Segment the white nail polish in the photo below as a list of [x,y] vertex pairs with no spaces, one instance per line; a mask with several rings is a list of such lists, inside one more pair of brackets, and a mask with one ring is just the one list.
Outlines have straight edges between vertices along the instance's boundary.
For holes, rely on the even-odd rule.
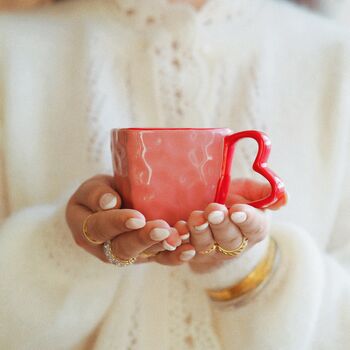
[[150,232],[150,236],[152,240],[157,241],[161,241],[169,237],[170,235],[170,231],[167,229],[159,228],[155,228]]
[[183,241],[189,238],[191,236],[189,235],[191,234],[187,233],[180,236],[180,237],[182,241]]
[[203,223],[202,225],[194,226],[195,230],[198,231],[202,231],[208,228],[209,225],[208,222]]
[[99,206],[104,210],[106,210],[114,208],[117,204],[117,197],[114,195],[110,193],[105,193],[107,194],[102,195],[99,201]]
[[188,261],[192,259],[195,255],[196,254],[195,250],[187,250],[183,252],[182,252],[179,257],[181,261]]
[[166,241],[164,240],[162,244],[162,245],[165,250],[172,251],[176,250],[176,247],[175,247],[171,245]]
[[224,212],[222,211],[212,211],[208,216],[208,221],[212,224],[219,224],[223,222],[224,220]]
[[247,214],[244,212],[235,212],[231,214],[231,219],[234,223],[238,224],[243,223],[247,220]]
[[129,229],[139,229],[145,226],[146,223],[145,220],[141,219],[134,218],[130,218],[125,222],[125,226]]

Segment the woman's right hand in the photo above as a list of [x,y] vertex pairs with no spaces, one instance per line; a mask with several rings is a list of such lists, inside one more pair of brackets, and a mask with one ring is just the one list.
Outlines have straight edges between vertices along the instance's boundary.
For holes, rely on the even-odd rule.
[[[121,198],[113,186],[113,177],[105,175],[97,175],[84,182],[71,197],[66,208],[66,219],[75,241],[82,248],[102,261],[107,262],[103,249],[103,244],[98,245],[90,243],[83,235],[83,224],[87,217],[91,215],[87,222],[88,237],[94,241],[103,242],[111,239],[112,245],[112,252],[119,258],[125,260],[138,256],[142,253],[153,254],[160,252],[159,257],[159,263],[170,265],[178,265],[181,261],[180,256],[183,251],[192,247],[186,243],[173,252],[169,251],[181,245],[182,240],[177,230],[171,227],[163,220],[146,221],[142,213],[132,209],[121,209]],[[145,262],[149,259],[137,259],[137,262]],[[158,259],[152,258],[152,262]]]

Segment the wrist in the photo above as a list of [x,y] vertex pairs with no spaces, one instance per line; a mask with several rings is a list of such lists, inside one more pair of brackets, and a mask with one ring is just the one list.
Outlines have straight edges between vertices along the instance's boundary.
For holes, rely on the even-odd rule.
[[238,282],[243,278],[248,275],[263,258],[266,254],[268,247],[269,239],[265,238],[264,240],[256,244],[244,252],[238,257],[228,260],[222,261],[218,264],[212,265],[213,264],[201,266],[192,262],[190,266],[190,269],[193,274],[193,278],[196,284],[205,289],[209,288],[214,289],[224,288]]

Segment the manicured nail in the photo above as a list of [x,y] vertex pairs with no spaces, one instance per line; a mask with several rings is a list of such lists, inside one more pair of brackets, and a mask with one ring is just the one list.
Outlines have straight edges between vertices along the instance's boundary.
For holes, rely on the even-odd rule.
[[159,228],[155,228],[150,232],[150,236],[152,240],[157,241],[161,241],[169,237],[170,235],[170,231],[167,229]]
[[162,245],[165,250],[172,251],[176,250],[176,247],[175,247],[171,245],[166,241],[164,240],[162,244]]
[[180,236],[180,237],[182,241],[183,241],[189,238],[191,236],[189,235],[191,234],[187,233]]
[[107,194],[102,195],[99,201],[99,203],[100,207],[104,210],[106,210],[114,208],[117,204],[117,197],[114,195],[110,193],[105,193]]
[[208,229],[209,223],[207,222],[203,223],[202,225],[194,226],[195,230],[198,231],[202,231],[206,229],[207,227]]
[[224,220],[224,212],[222,211],[212,211],[208,216],[208,221],[212,224],[219,224],[223,222]]
[[145,220],[141,219],[134,218],[130,218],[125,222],[125,226],[130,229],[139,229],[145,226],[146,223]]
[[245,222],[247,218],[247,214],[244,212],[235,212],[231,214],[231,219],[234,223],[239,224]]
[[196,254],[195,250],[187,250],[183,252],[182,252],[179,257],[181,261],[188,261],[192,259],[195,255]]

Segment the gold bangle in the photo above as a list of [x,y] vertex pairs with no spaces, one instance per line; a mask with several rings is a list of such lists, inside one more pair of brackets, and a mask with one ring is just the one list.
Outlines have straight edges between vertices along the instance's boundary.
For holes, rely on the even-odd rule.
[[268,250],[266,255],[262,261],[244,278],[241,281],[234,285],[226,288],[215,290],[209,289],[206,291],[211,300],[220,302],[225,301],[231,301],[249,293],[257,289],[271,274],[273,270],[275,259],[277,255],[277,244],[274,239],[270,238]]

